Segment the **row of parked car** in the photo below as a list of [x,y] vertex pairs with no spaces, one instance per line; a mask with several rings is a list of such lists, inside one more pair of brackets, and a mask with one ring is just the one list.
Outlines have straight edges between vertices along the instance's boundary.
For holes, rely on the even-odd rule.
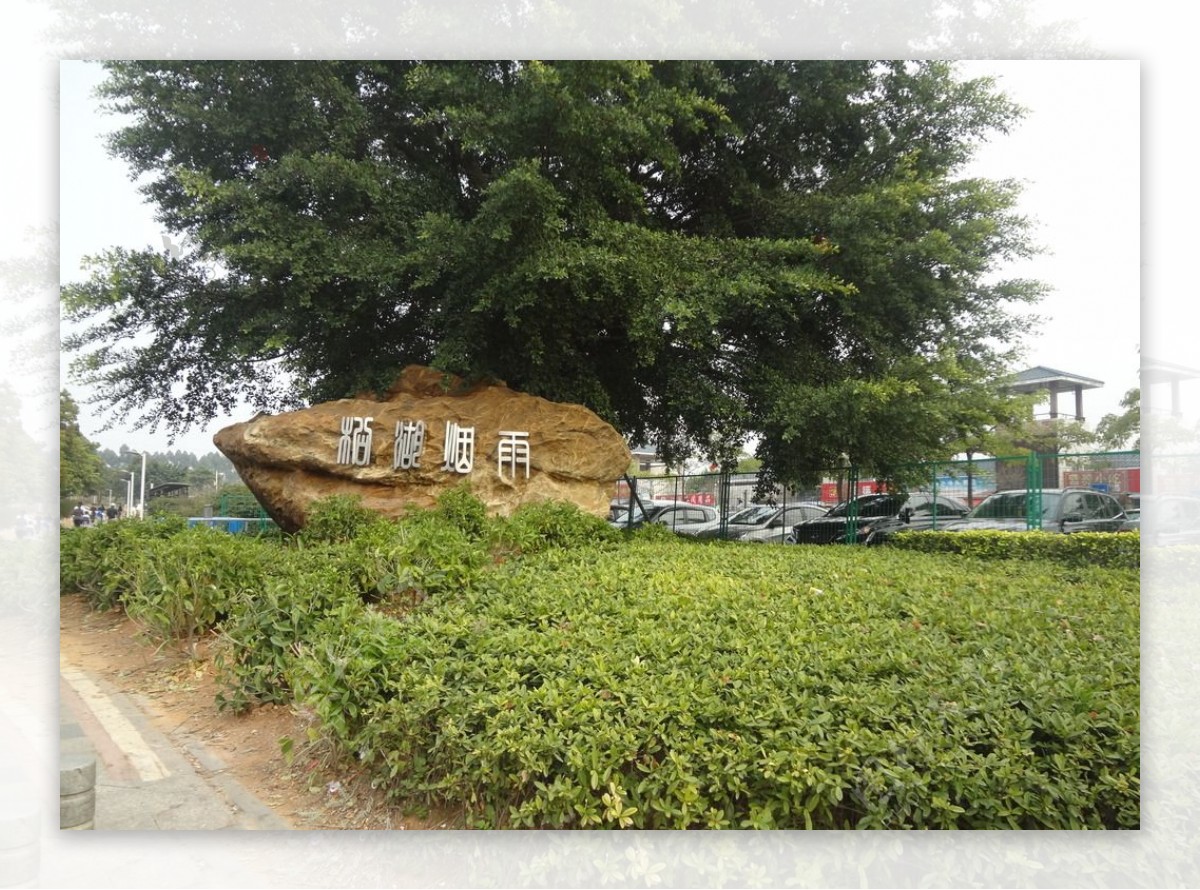
[[658,523],[686,536],[756,542],[821,544],[846,542],[849,523],[855,522],[854,541],[865,544],[881,544],[897,532],[929,530],[960,531],[969,529],[1019,531],[1027,529],[1030,497],[1040,497],[1042,530],[1060,533],[1136,530],[1138,517],[1127,515],[1119,501],[1110,494],[1086,489],[1045,489],[1035,494],[1020,489],[993,493],[972,510],[962,499],[924,491],[864,495],[836,506],[807,502],[779,506],[753,505],[731,515],[723,525],[718,511],[712,507],[674,502],[646,504],[644,511],[635,504],[631,522],[628,505],[615,505],[609,519],[615,527],[636,527],[646,523]]

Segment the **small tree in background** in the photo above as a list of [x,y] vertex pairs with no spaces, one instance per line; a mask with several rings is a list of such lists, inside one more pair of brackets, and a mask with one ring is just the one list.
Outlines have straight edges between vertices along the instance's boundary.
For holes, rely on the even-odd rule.
[[1141,419],[1140,414],[1140,388],[1133,388],[1126,392],[1119,405],[1125,410],[1119,414],[1107,414],[1098,422],[1096,433],[1098,441],[1105,447],[1112,450],[1129,449],[1140,450]]
[[81,497],[99,494],[104,478],[104,464],[97,452],[97,446],[84,437],[78,426],[78,406],[65,388],[60,393],[60,494],[64,497]]

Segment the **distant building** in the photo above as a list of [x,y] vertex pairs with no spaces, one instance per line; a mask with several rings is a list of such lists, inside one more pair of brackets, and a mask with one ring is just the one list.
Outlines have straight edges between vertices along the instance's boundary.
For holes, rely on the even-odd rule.
[[188,497],[190,492],[190,485],[183,483],[165,483],[152,487],[147,490],[146,499],[149,500],[159,497]]
[[[1083,408],[1082,392],[1086,389],[1100,388],[1105,384],[1101,381],[1042,366],[1037,366],[1018,373],[1007,387],[1010,392],[1027,394],[1045,392],[1049,398],[1049,413],[1035,413],[1035,419],[1058,419],[1064,416],[1082,423],[1085,419]],[[1074,415],[1060,414],[1058,396],[1063,393],[1074,393]]]
[[[1046,394],[1049,400],[1049,412],[1034,412],[1034,420],[1051,425],[1059,419],[1074,420],[1081,424],[1085,421],[1082,392],[1086,389],[1095,389],[1104,386],[1103,381],[1042,366],[1036,366],[1018,373],[1007,387],[1011,392],[1022,394]],[[1053,430],[1052,440],[1036,449],[1043,452],[1042,469],[1042,485],[1050,488],[1059,487],[1060,473],[1057,455],[1059,451],[1058,430]],[[1000,462],[996,469],[996,481],[998,489],[1021,488],[1027,484],[1024,467],[1014,462]],[[1065,414],[1060,411],[1059,394],[1074,393],[1074,412]]]

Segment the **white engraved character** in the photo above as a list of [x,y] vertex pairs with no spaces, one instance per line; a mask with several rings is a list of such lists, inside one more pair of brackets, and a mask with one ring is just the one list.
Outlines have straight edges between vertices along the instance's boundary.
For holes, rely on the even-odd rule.
[[356,427],[354,435],[353,464],[360,466],[370,465],[372,454],[372,430],[373,416],[363,418],[356,418]]
[[[500,431],[501,438],[498,448],[498,472],[501,479],[507,481],[515,480],[518,466],[523,466],[525,478],[529,479],[530,465],[530,445],[528,439],[529,433],[525,431]],[[508,468],[508,479],[504,479],[506,464]]]
[[444,451],[444,460],[443,469],[462,474],[470,473],[472,469],[475,443],[475,427],[460,427],[457,422],[447,421]]
[[396,425],[396,435],[394,453],[393,469],[403,469],[418,468],[421,452],[423,448],[425,431],[425,425],[423,421],[398,421]]

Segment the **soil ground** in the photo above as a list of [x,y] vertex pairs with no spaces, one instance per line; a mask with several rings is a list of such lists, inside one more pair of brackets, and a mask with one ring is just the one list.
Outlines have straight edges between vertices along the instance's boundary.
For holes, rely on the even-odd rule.
[[[60,599],[60,648],[62,659],[133,695],[147,717],[169,738],[188,736],[227,763],[229,774],[297,829],[431,829],[457,827],[448,814],[413,815],[390,803],[351,767],[336,764],[318,746],[308,741],[312,718],[294,707],[263,705],[240,715],[217,709],[217,686],[209,641],[201,641],[194,656],[169,643],[160,646],[121,611],[95,612],[80,595],[65,595]],[[285,758],[279,740],[290,737],[294,744],[291,758]]]

